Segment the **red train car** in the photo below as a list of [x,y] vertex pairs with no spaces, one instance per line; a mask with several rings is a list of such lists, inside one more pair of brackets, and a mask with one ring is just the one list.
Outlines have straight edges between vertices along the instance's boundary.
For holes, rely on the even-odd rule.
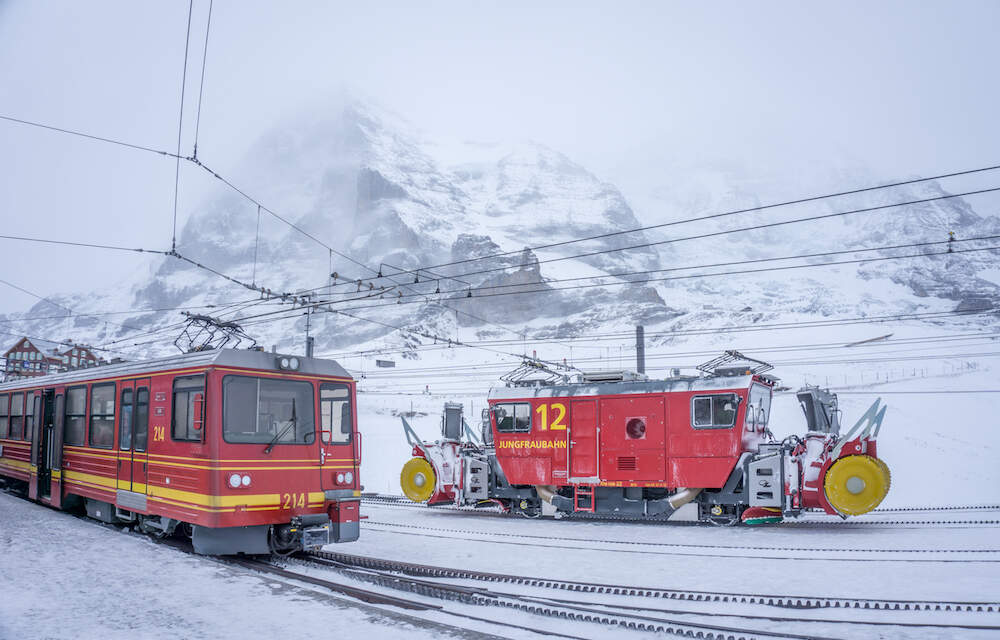
[[770,366],[733,352],[706,367],[704,375],[651,380],[624,372],[582,374],[576,381],[514,383],[491,390],[480,441],[462,441],[461,405],[446,405],[442,441],[421,443],[404,421],[414,456],[404,467],[400,481],[406,496],[421,503],[496,504],[531,517],[540,514],[546,504],[561,512],[585,512],[638,517],[667,517],[686,503],[696,502],[700,519],[721,524],[773,522],[811,508],[833,514],[857,515],[874,509],[888,492],[889,471],[876,454],[875,438],[885,412],[876,402],[848,434],[841,435],[835,396],[812,387],[799,392],[809,431],[775,443],[768,428],[775,378],[764,373]]
[[357,429],[355,380],[334,361],[253,351],[215,350],[187,354],[145,362],[118,364],[0,384],[0,476],[24,489],[30,499],[58,508],[84,507],[90,516],[109,523],[132,523],[145,532],[163,536],[179,529],[190,535],[196,552],[210,554],[289,552],[359,538],[360,436]]

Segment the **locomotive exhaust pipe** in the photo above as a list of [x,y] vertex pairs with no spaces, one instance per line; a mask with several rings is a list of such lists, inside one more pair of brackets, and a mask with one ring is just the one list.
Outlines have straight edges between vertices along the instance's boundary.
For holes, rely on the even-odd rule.
[[558,509],[571,512],[574,511],[574,504],[572,499],[560,495],[556,493],[556,487],[551,485],[536,485],[535,489],[540,499]]
[[702,488],[680,488],[677,492],[668,498],[668,502],[673,509],[676,510],[694,500],[703,490]]

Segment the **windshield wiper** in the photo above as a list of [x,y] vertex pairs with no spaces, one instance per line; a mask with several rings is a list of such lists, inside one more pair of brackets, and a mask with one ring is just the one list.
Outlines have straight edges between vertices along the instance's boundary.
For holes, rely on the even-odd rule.
[[296,426],[296,408],[295,399],[293,396],[291,418],[282,430],[276,434],[267,446],[264,451],[265,454],[269,454],[279,439],[286,434],[290,427]]

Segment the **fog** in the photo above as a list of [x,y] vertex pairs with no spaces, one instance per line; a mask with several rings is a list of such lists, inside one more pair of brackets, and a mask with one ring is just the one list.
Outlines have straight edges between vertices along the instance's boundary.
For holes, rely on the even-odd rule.
[[[669,188],[675,168],[733,162],[789,179],[788,192],[796,193],[803,170],[823,177],[830,168],[858,165],[879,181],[997,164],[1000,132],[997,125],[1000,4],[995,2],[877,3],[625,3],[273,3],[214,0],[198,138],[199,158],[224,173],[246,162],[245,154],[260,132],[294,123],[295,115],[328,108],[346,94],[362,97],[399,114],[429,136],[455,140],[534,140],[565,153],[636,201],[639,220],[651,223],[672,217],[649,203],[648,194]],[[188,2],[7,2],[0,1],[0,115],[36,121],[171,151],[175,150]],[[173,160],[0,120],[0,212],[4,234],[169,249],[174,205]],[[89,290],[143,264],[139,255],[0,240],[4,256],[0,278],[41,295]],[[189,155],[194,138],[208,0],[194,1],[181,152]],[[179,209],[180,225],[216,185],[193,166],[181,166]],[[24,310],[37,299],[1,284],[0,312]]]

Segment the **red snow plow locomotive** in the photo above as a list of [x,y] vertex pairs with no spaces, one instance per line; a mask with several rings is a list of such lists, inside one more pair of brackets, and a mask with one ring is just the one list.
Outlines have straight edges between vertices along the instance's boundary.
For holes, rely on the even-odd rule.
[[601,514],[634,518],[666,519],[685,504],[696,503],[700,520],[724,525],[773,523],[811,509],[844,516],[868,513],[883,500],[890,486],[889,468],[877,456],[876,439],[886,409],[878,399],[847,433],[841,435],[836,395],[811,386],[796,393],[809,426],[806,434],[775,441],[768,427],[773,389],[778,379],[766,374],[773,367],[733,351],[700,366],[701,375],[652,380],[630,372],[581,373],[573,380],[532,360],[504,378],[508,385],[491,390],[488,410],[484,410],[481,438],[462,419],[462,404],[445,404],[441,441],[421,442],[404,418],[402,423],[414,457],[403,466],[400,485],[408,499],[429,504],[494,505],[532,518],[548,512]]

